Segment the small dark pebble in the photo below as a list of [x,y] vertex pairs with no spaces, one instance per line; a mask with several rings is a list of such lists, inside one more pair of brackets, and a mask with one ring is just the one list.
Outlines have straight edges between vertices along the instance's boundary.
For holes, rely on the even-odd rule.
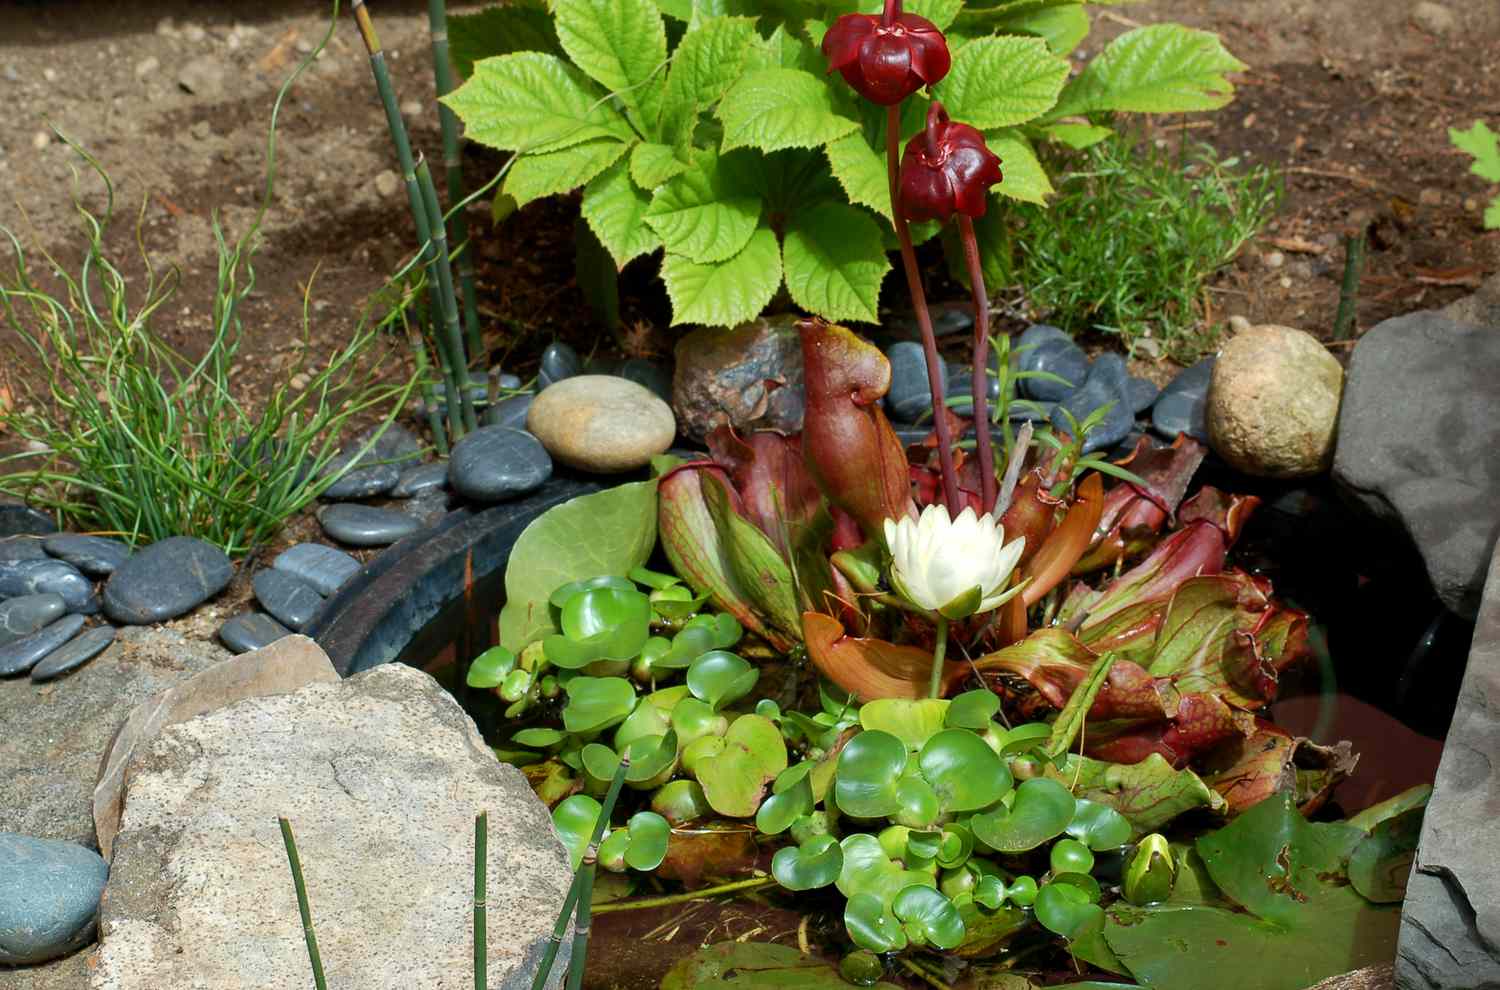
[[267,646],[293,633],[265,613],[253,612],[235,616],[223,624],[218,634],[222,643],[235,654],[243,654]]
[[48,558],[40,560],[21,560],[0,562],[0,598],[37,594],[56,593],[64,599],[69,611],[90,614],[97,612],[99,607],[93,582],[71,564],[57,559]]
[[67,613],[66,605],[60,594],[46,593],[12,598],[0,604],[0,646],[33,634]]
[[109,577],[104,589],[104,607],[110,618],[122,624],[147,624],[161,622],[185,614],[223,589],[233,576],[233,566],[222,550],[200,539],[184,536],[174,536],[150,545],[136,552]]
[[560,341],[554,341],[544,350],[540,363],[538,382],[539,389],[543,389],[560,380],[578,375],[582,369],[582,363],[576,351],[569,345]]
[[0,538],[21,535],[45,535],[55,532],[59,529],[52,517],[27,506],[3,503],[0,507]]
[[350,546],[368,547],[389,545],[417,531],[421,527],[415,519],[398,511],[351,503],[339,503],[326,506],[319,510],[317,517],[324,531],[335,540]]
[[116,638],[116,628],[110,625],[101,625],[87,630],[48,655],[33,668],[30,675],[33,682],[43,682],[55,678],[84,665],[106,649]]
[[313,543],[302,543],[289,548],[278,555],[272,562],[273,568],[285,572],[306,582],[322,595],[331,595],[357,574],[361,568],[359,561],[345,552],[323,544]]
[[323,597],[308,583],[284,571],[273,567],[256,572],[252,582],[255,595],[262,608],[290,629],[300,632],[311,621],[324,602]]
[[10,561],[48,559],[49,555],[44,548],[44,538],[33,536],[14,536],[0,540],[0,562]]
[[63,533],[47,537],[43,543],[46,552],[73,565],[86,574],[95,577],[106,577],[121,565],[130,555],[130,548],[121,541],[102,537]]
[[39,661],[71,639],[84,627],[86,620],[82,615],[69,614],[37,632],[0,648],[0,677],[9,677],[24,673],[29,670]]
[[417,494],[446,487],[448,475],[448,466],[446,460],[418,465],[404,470],[390,494],[396,498],[408,498]]

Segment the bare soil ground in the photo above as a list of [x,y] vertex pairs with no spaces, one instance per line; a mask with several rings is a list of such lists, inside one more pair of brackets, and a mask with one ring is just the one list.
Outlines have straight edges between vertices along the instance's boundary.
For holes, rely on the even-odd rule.
[[[1500,5],[1416,4],[1409,0],[1246,0],[1159,0],[1139,5],[1097,8],[1090,51],[1134,24],[1171,19],[1217,31],[1251,69],[1240,77],[1237,99],[1224,112],[1151,120],[1152,133],[1166,142],[1188,135],[1248,160],[1273,162],[1284,170],[1288,195],[1277,222],[1216,279],[1206,299],[1207,315],[1291,324],[1327,337],[1337,303],[1345,231],[1369,227],[1371,244],[1359,309],[1361,329],[1395,313],[1451,302],[1500,266],[1500,233],[1481,230],[1481,207],[1491,193],[1447,142],[1447,128],[1493,116],[1500,103]],[[85,2],[74,0],[13,0],[0,7],[0,87],[8,126],[0,130],[0,222],[66,262],[79,256],[79,228],[70,200],[76,156],[47,130],[52,125],[96,155],[118,183],[120,217],[110,244],[129,257],[137,209],[145,248],[182,269],[182,288],[156,324],[167,339],[191,354],[208,336],[215,263],[211,223],[215,210],[232,235],[248,225],[264,181],[266,129],[274,90],[327,27],[324,5],[284,0]],[[281,119],[276,193],[257,266],[258,288],[245,313],[248,339],[241,382],[249,392],[288,371],[302,334],[302,292],[315,271],[310,328],[313,352],[332,350],[414,241],[362,45],[345,15],[328,49],[294,91]],[[586,351],[602,339],[572,281],[572,206],[544,201],[491,230],[484,208],[474,209],[487,333],[497,358],[525,376],[545,342],[561,335]],[[372,4],[416,141],[439,157],[423,3],[390,1]],[[624,275],[626,320],[643,328],[627,346],[645,352],[670,348],[665,300],[650,261],[636,261]],[[497,159],[471,148],[467,167],[471,183],[492,175]],[[86,176],[78,189],[96,204],[99,184]]]

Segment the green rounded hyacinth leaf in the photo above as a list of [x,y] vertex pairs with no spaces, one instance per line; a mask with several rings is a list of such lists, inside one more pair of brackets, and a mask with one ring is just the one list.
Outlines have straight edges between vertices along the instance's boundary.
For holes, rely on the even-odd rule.
[[619,756],[612,748],[599,743],[589,743],[583,747],[580,756],[585,773],[598,781],[607,782],[611,780],[618,766]]
[[700,656],[689,665],[686,681],[693,695],[716,709],[732,703],[750,692],[758,681],[759,671],[736,654],[716,649]]
[[1038,887],[1034,878],[1024,875],[1018,877],[1008,884],[1003,877],[993,874],[987,874],[979,878],[974,888],[973,897],[976,902],[992,910],[996,910],[1008,902],[1019,907],[1026,907],[1034,904],[1038,891]]
[[1053,874],[1076,873],[1088,874],[1094,866],[1094,857],[1087,845],[1074,839],[1062,839],[1055,843],[1050,851],[1049,862]]
[[1102,888],[1097,879],[1090,874],[1078,872],[1057,872],[1052,875],[1048,881],[1048,885],[1066,884],[1082,889],[1091,903],[1099,903],[1102,896]]
[[861,948],[880,953],[898,951],[905,948],[908,943],[907,937],[900,922],[879,898],[867,893],[861,893],[849,898],[845,906],[844,919],[847,931],[852,941]]
[[954,813],[980,810],[1000,800],[1012,787],[1013,781],[1009,769],[979,735],[969,729],[955,728],[942,731],[932,736],[922,748],[918,758],[918,766],[923,777],[931,786],[938,798],[943,812]]
[[634,685],[626,679],[617,677],[573,677],[564,688],[569,698],[562,711],[563,727],[570,733],[588,733],[604,729],[624,721],[633,710],[637,699]]
[[553,826],[559,838],[569,853],[573,870],[577,869],[581,861],[602,808],[598,801],[586,794],[576,794],[560,802],[552,813]]
[[524,669],[517,669],[510,672],[501,682],[498,692],[501,698],[508,702],[520,702],[528,693],[532,685],[532,672]]
[[633,869],[644,872],[654,870],[664,861],[668,848],[671,830],[668,822],[660,815],[650,811],[640,811],[630,818],[625,830],[629,836],[629,844],[624,856],[625,862]]
[[754,713],[774,721],[779,721],[782,716],[780,707],[773,699],[767,698],[763,698],[756,702],[754,709]]
[[913,885],[905,888],[898,893],[892,905],[892,912],[903,924],[910,940],[942,949],[956,948],[964,939],[965,927],[961,916],[950,900],[937,890],[923,885]]
[[906,855],[908,860],[924,861],[935,861],[942,844],[943,832],[935,830],[927,831],[908,830],[906,847]]
[[514,670],[516,662],[516,655],[503,647],[497,646],[484,651],[470,663],[466,678],[467,686],[479,689],[487,689],[499,686],[508,674]]
[[690,625],[676,633],[672,639],[668,651],[654,662],[655,667],[666,669],[685,669],[697,658],[710,651],[718,648],[717,639],[713,630],[702,625],[694,626]]
[[697,698],[685,697],[671,709],[671,725],[685,745],[705,737],[725,735],[729,726],[728,719]]
[[1072,820],[1075,808],[1075,799],[1065,786],[1044,778],[1034,778],[1023,782],[1016,790],[1013,805],[1008,809],[1002,806],[989,813],[975,816],[968,821],[976,839],[998,852],[1023,852],[1037,847],[1061,834]]
[[837,763],[834,789],[835,799],[841,811],[858,818],[885,818],[895,813],[902,807],[896,788],[906,767],[908,756],[907,745],[898,737],[882,730],[868,730],[855,735],[841,750]]
[[661,590],[681,585],[681,579],[673,574],[655,571],[643,566],[637,566],[630,570],[628,576],[630,580],[656,590]]
[[651,809],[672,823],[681,824],[705,817],[711,810],[700,784],[693,780],[680,779],[670,781],[657,790],[652,796]]
[[1025,723],[1011,728],[1000,736],[1000,756],[1012,756],[1041,748],[1050,739],[1052,728],[1044,723]]
[[698,777],[705,761],[712,759],[722,754],[726,746],[724,738],[720,736],[710,735],[701,737],[682,747],[681,760],[683,769],[692,776]]
[[696,775],[711,806],[719,813],[728,817],[747,818],[757,813],[768,783],[787,767],[786,744],[773,722],[756,715],[744,715],[737,718],[723,738],[723,749],[717,754],[697,760]]
[[541,727],[522,730],[512,735],[512,742],[521,746],[537,748],[546,748],[557,745],[566,740],[567,734],[557,729]]
[[616,730],[614,736],[614,744],[617,749],[627,745],[639,738],[660,736],[666,733],[670,727],[670,722],[666,714],[652,704],[639,704]]
[[[649,598],[633,587],[626,589],[615,587],[595,587],[568,597],[560,609],[560,625],[563,635],[574,641],[582,641],[603,633],[625,627],[649,627],[651,612]],[[627,659],[624,657],[611,657],[611,659]],[[637,651],[645,641],[643,637]]]
[[898,808],[892,817],[899,823],[911,828],[924,829],[936,822],[942,811],[939,796],[930,784],[917,775],[905,775],[896,784],[896,795]]
[[1073,819],[1065,830],[1069,835],[1097,851],[1116,849],[1128,843],[1133,833],[1129,820],[1109,805],[1086,799],[1077,799]]
[[958,823],[953,823],[944,827],[936,858],[939,866],[948,869],[955,868],[969,859],[972,854],[974,846],[974,838],[968,827]]
[[[790,786],[779,790],[773,784],[773,793],[763,801],[756,814],[756,828],[764,835],[776,835],[788,829],[797,820],[813,811],[814,801],[811,785],[805,771]],[[795,767],[778,776],[777,785],[789,773],[799,768]],[[805,763],[797,766],[811,766]]]
[[626,578],[614,575],[605,575],[571,582],[560,586],[551,593],[548,600],[552,606],[560,609],[574,596],[586,591],[597,589],[614,589],[622,591],[636,591],[635,585]]
[[630,835],[624,828],[609,832],[599,845],[597,853],[597,863],[600,868],[617,873],[624,873],[627,868],[626,854],[630,845]]
[[1102,930],[1104,922],[1104,911],[1090,900],[1088,892],[1079,886],[1062,883],[1049,883],[1038,892],[1034,906],[1036,920],[1050,931],[1071,941],[1088,936]]
[[675,733],[669,729],[666,733],[660,736],[644,736],[631,741],[626,747],[631,759],[631,764],[626,773],[626,783],[640,784],[652,781],[666,773],[674,764],[678,755],[678,741]]
[[949,702],[941,699],[880,699],[864,704],[859,711],[859,722],[866,731],[880,731],[898,737],[909,750],[919,750],[932,736],[943,729]]
[[805,891],[828,886],[838,878],[843,865],[843,852],[837,840],[826,834],[813,837],[802,845],[782,848],[772,858],[772,874],[781,886],[794,891]]
[[950,700],[945,716],[945,725],[950,728],[963,728],[979,731],[988,728],[995,714],[1000,710],[1000,700],[996,694],[987,690],[972,690],[958,695]]

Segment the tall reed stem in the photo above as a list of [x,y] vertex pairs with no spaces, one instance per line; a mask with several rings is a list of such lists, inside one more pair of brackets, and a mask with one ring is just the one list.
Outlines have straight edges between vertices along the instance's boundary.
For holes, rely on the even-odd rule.
[[[415,170],[435,252],[439,299],[443,318],[443,334],[450,352],[461,359],[464,354],[464,346],[459,327],[459,320],[445,226],[433,179],[424,157],[418,156]],[[461,383],[460,399],[464,429],[471,431],[478,428],[477,417],[471,395],[467,361],[463,360],[456,372]]]
[[475,829],[473,935],[473,956],[474,990],[487,990],[487,810],[476,816]]
[[993,511],[998,496],[988,408],[989,307],[974,227],[970,216],[960,213],[957,219],[973,295],[975,316],[973,356],[972,408],[982,487],[980,508],[984,511]]
[[[462,299],[464,322],[470,358],[482,358],[485,352],[479,318],[467,221],[462,209],[456,209],[450,221],[451,240],[455,248],[458,277]],[[449,51],[445,0],[428,0],[429,24],[433,55],[436,92],[440,99],[456,88]],[[464,198],[464,186],[457,116],[447,105],[439,102],[438,111],[442,138],[447,195],[450,204],[459,204]]]
[[389,132],[401,170],[423,262],[429,273],[429,301],[432,332],[442,366],[450,434],[455,440],[464,433],[461,403],[467,376],[467,362],[461,350],[455,354],[447,347],[442,330],[442,308],[438,287],[430,276],[436,251],[416,175],[413,154],[381,43],[364,0],[351,0],[351,11],[368,54],[372,72],[386,117]]
[[279,823],[293,879],[308,954],[317,990],[326,990],[327,986],[313,923],[300,859],[289,820],[280,816]]
[[[887,128],[887,158],[892,219],[900,245],[901,256],[921,335],[933,406],[935,431],[946,504],[951,515],[956,516],[962,508],[952,448],[952,439],[945,407],[945,384],[941,375],[935,335],[907,222],[899,201],[900,106],[888,107]],[[900,5],[896,2],[895,7],[898,14]]]

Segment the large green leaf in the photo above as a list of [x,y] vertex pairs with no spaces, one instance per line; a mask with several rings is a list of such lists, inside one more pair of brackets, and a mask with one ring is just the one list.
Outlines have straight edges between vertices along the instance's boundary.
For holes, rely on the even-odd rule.
[[669,253],[686,256],[690,261],[702,264],[725,261],[741,251],[755,231],[761,211],[761,201],[752,189],[739,184],[733,170],[720,167],[720,157],[710,149],[701,149],[695,153],[693,166],[657,189],[643,218],[661,239]]
[[[632,259],[661,247],[661,241],[642,219],[651,198],[633,183],[625,162],[617,162],[599,175],[586,186],[582,200],[581,213],[618,268],[622,269]],[[636,145],[636,152],[647,145]]]
[[650,142],[642,142],[634,147],[631,155],[629,168],[631,177],[642,190],[651,191],[691,166],[678,156],[676,149],[668,145]]
[[1082,2],[1019,10],[998,20],[997,26],[1002,33],[1035,35],[1046,41],[1050,50],[1058,56],[1067,56],[1084,40],[1090,29],[1090,20]]
[[1350,858],[1348,871],[1351,883],[1360,894],[1375,903],[1398,903],[1403,901],[1421,830],[1424,808],[1416,808],[1379,823],[1356,847]]
[[947,29],[953,22],[964,5],[962,0],[911,0],[902,7],[906,13],[921,16],[932,22],[941,30]]
[[770,151],[792,148],[813,148],[847,135],[859,127],[858,121],[837,114],[830,84],[808,72],[796,69],[770,68],[746,74],[727,92],[716,111],[724,130],[722,151],[748,146]]
[[746,62],[761,42],[755,28],[755,19],[750,17],[714,17],[691,27],[673,52],[672,63],[667,75],[661,118],[660,134],[665,142],[676,145],[691,139],[691,132],[700,111],[714,106],[743,71]]
[[824,148],[831,170],[850,202],[866,207],[889,219],[890,215],[890,196],[888,170],[884,159],[869,143],[863,133],[857,132],[829,143]]
[[516,0],[503,6],[493,6],[468,14],[449,13],[448,17],[449,53],[459,76],[466,79],[472,75],[475,63],[484,58],[524,51],[534,51],[562,55],[552,17],[541,0]]
[[503,192],[513,198],[518,208],[536,199],[569,191],[587,183],[625,155],[631,147],[627,144],[610,138],[590,141],[553,152],[522,155],[512,166],[503,184]]
[[877,304],[882,280],[892,266],[882,245],[880,227],[865,213],[856,207],[829,201],[793,215],[787,228],[782,254],[788,291],[799,307],[833,321],[878,322]]
[[1176,770],[1158,753],[1153,753],[1137,764],[1121,764],[1069,755],[1060,766],[1047,765],[1046,776],[1074,788],[1077,798],[1085,798],[1113,808],[1127,818],[1137,832],[1148,832],[1159,828],[1186,811],[1202,807],[1221,814],[1226,808],[1224,797],[1208,787],[1191,769]]
[[629,140],[634,136],[627,122],[579,70],[556,56],[538,52],[520,52],[477,62],[471,79],[442,99],[464,123],[467,138],[500,150],[550,151],[598,138]]
[[638,129],[645,135],[651,134],[659,112],[667,50],[663,20],[652,0],[559,0],[553,5],[559,41],[575,64],[627,107]]
[[986,134],[986,141],[991,150],[1002,159],[1003,181],[991,189],[994,193],[1007,198],[1043,205],[1054,190],[1046,171],[1038,159],[1032,146],[1025,136],[1015,129],[1004,129]]
[[691,323],[730,327],[754,318],[770,301],[781,283],[782,273],[775,235],[768,226],[760,226],[740,252],[728,260],[712,264],[699,264],[682,255],[668,254],[663,261],[662,276],[673,306],[672,325]]
[[1069,62],[1052,54],[1043,39],[1017,36],[980,38],[965,45],[955,53],[951,70],[935,89],[935,94],[943,103],[951,117],[983,130],[1013,125],[1038,117],[1052,109],[1069,74]]
[[1224,106],[1232,99],[1233,87],[1225,75],[1248,68],[1225,49],[1217,35],[1172,24],[1156,24],[1136,28],[1115,39],[1065,89],[1052,116],[1061,117],[1097,111],[1118,111],[1156,113],[1212,110]]
[[656,543],[656,484],[655,480],[629,483],[579,497],[548,510],[527,526],[511,551],[505,576],[506,600],[499,619],[500,644],[515,652],[557,630],[552,618],[549,599],[554,590],[567,583],[607,574],[622,575],[645,563]]

